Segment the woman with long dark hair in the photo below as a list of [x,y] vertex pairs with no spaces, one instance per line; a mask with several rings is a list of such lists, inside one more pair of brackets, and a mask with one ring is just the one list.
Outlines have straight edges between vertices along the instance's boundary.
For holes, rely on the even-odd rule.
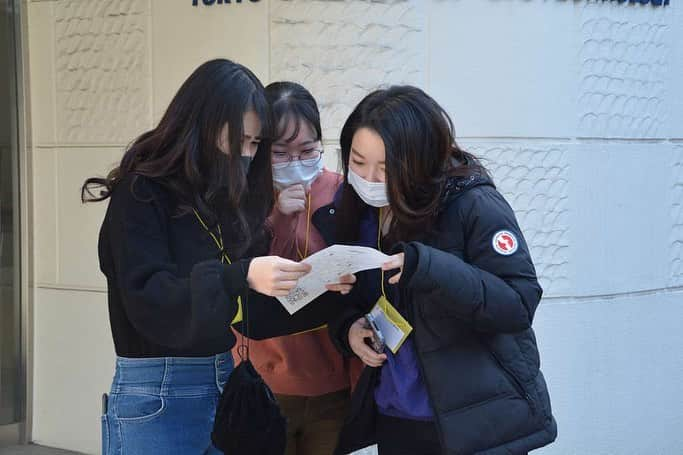
[[[525,453],[554,441],[557,431],[545,382],[539,368],[539,356],[531,324],[542,294],[528,249],[512,209],[495,187],[482,163],[455,143],[452,122],[444,110],[428,95],[416,87],[402,86],[375,91],[362,100],[345,123],[340,137],[345,180],[334,215],[318,220],[318,229],[331,241],[360,244],[395,254],[382,270],[361,273],[349,297],[347,310],[329,329],[340,350],[359,357],[367,366],[354,393],[351,414],[341,434],[337,453],[347,453],[377,442],[380,455],[421,454]],[[377,333],[384,335],[384,349]],[[369,313],[374,325],[363,316]]]
[[[269,235],[264,222],[273,205],[270,149],[271,127],[269,108],[260,81],[246,67],[221,58],[200,65],[179,89],[158,125],[135,140],[108,178],[88,178],[82,189],[83,201],[110,200],[100,234],[99,245],[100,266],[107,279],[110,321],[117,357],[115,375],[103,419],[103,453],[156,454],[185,454],[220,453],[211,446],[210,437],[218,397],[234,365],[229,351],[236,341],[229,324],[240,322],[242,309],[250,318],[243,330],[255,338],[287,334],[326,322],[317,305],[308,306],[292,317],[273,297],[286,295],[309,270],[307,265],[268,255]],[[335,290],[347,290],[346,285],[338,285]]]

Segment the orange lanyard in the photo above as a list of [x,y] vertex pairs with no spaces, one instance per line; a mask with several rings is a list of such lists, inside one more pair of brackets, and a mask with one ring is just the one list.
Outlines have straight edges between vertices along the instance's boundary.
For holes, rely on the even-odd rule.
[[310,191],[308,196],[307,201],[308,206],[307,211],[305,242],[304,252],[302,253],[299,248],[298,239],[295,232],[295,243],[296,249],[300,259],[301,260],[305,259],[308,255],[309,243],[310,232],[311,218],[311,194]]

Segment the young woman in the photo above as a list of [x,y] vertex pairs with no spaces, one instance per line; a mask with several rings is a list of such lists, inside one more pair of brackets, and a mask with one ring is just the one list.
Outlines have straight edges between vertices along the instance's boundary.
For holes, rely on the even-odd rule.
[[[266,86],[265,93],[273,112],[276,133],[272,148],[273,179],[276,191],[276,205],[269,218],[273,231],[270,253],[295,261],[299,261],[327,246],[312,222],[312,215],[322,207],[331,203],[341,182],[341,176],[323,167],[323,151],[319,110],[313,96],[301,85],[291,82],[277,82]],[[276,395],[284,415],[288,421],[287,455],[309,455],[332,454],[350,401],[350,364],[335,348],[330,340],[327,328],[313,326],[307,332],[250,343],[251,360]],[[353,362],[357,374],[359,365]]]
[[[511,209],[477,159],[457,146],[449,116],[433,99],[415,87],[395,87],[370,93],[354,110],[342,129],[341,144],[345,181],[334,214],[316,220],[320,231],[327,240],[363,244],[394,254],[383,270],[359,274],[357,284],[348,299],[348,308],[329,330],[343,352],[360,357],[367,366],[354,392],[351,415],[342,431],[337,453],[347,453],[377,442],[380,454],[423,454],[524,453],[555,440],[556,430],[545,382],[539,368],[539,356],[531,323],[542,293],[525,240]],[[362,317],[372,310],[388,344],[382,352],[375,352],[367,343],[374,336]]]
[[[308,270],[306,265],[267,255],[269,235],[263,225],[272,205],[272,178],[268,139],[270,135],[269,112],[261,83],[247,68],[227,60],[212,60],[200,66],[182,85],[156,128],[140,136],[126,152],[119,166],[105,179],[91,178],[83,185],[83,200],[110,200],[100,234],[99,251],[101,269],[107,278],[110,321],[117,357],[115,375],[103,419],[103,453],[156,454],[220,453],[209,442],[218,396],[234,365],[229,351],[236,341],[228,326],[239,319],[243,303],[249,314],[248,332],[255,338],[295,332],[326,321],[318,305],[311,305],[292,317],[272,296],[284,296]],[[333,288],[346,291],[344,284]],[[99,185],[101,193],[92,193]]]

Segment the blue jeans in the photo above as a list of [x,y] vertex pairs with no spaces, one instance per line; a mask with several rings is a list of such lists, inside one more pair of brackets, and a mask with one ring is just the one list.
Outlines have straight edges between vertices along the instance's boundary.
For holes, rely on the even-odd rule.
[[234,366],[230,352],[214,356],[198,358],[117,358],[115,374],[108,401],[107,411],[102,417],[102,455],[153,455],[157,454],[172,455],[218,455],[222,453],[211,445],[210,437],[219,396]]

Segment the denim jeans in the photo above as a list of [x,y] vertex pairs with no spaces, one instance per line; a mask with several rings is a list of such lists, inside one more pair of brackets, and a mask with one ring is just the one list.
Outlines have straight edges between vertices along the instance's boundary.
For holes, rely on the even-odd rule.
[[153,455],[157,454],[200,455],[218,455],[222,453],[212,446],[210,437],[219,396],[233,368],[233,362],[230,352],[214,356],[198,358],[117,358],[115,372],[106,412],[102,417],[102,455]]

